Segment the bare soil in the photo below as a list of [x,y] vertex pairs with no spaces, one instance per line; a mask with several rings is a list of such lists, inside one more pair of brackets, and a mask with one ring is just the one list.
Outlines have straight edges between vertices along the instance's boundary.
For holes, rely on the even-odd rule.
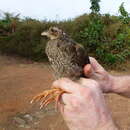
[[[54,79],[53,78],[52,74],[48,65],[46,62],[42,63],[33,62],[29,60],[20,58],[18,57],[0,56],[0,130],[68,130],[68,129],[60,114],[56,112],[52,105],[47,108],[43,110],[39,110],[39,108],[38,104],[32,105],[29,103],[33,96],[37,94],[50,87],[51,84]],[[113,118],[115,122],[120,128],[122,130],[130,130],[130,99],[125,98],[121,96],[114,94],[107,94],[106,96],[105,94],[107,104],[110,109],[112,113]],[[121,71],[109,71],[113,74],[119,75],[130,74],[130,63],[128,63],[126,68]],[[23,118],[27,115],[30,115],[28,119]],[[22,121],[19,121],[16,117],[23,119]]]

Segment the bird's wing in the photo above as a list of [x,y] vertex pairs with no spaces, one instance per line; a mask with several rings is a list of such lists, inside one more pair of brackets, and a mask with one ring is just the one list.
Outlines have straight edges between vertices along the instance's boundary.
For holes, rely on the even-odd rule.
[[78,63],[78,64],[82,65],[90,63],[89,58],[87,52],[84,47],[80,44],[77,44],[75,45],[77,57],[76,59]]

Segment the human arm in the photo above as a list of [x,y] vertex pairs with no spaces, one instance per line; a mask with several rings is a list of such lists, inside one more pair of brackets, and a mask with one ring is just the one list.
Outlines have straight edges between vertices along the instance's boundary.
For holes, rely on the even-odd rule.
[[112,92],[119,94],[123,96],[128,97],[130,98],[130,76],[111,76],[112,84]]
[[96,81],[89,79],[81,79],[78,84],[66,78],[63,78],[58,80],[53,83],[53,86],[57,88],[58,87],[69,93],[66,93],[62,95],[62,99],[64,104],[58,103],[59,108],[63,117],[67,124],[70,130],[117,130],[116,126],[115,126],[111,117],[111,115],[105,103],[104,97],[102,93],[100,87],[99,89],[99,85]]
[[86,76],[97,81],[100,85],[101,88],[103,92],[112,92],[128,97],[130,97],[130,76],[114,76],[108,73],[94,58],[90,57],[90,62],[91,64],[86,65],[84,68],[84,72]]

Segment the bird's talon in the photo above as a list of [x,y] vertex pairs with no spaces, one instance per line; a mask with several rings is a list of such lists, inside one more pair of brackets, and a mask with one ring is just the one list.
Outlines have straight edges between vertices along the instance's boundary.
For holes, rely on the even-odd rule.
[[[42,108],[47,106],[49,104],[54,101],[56,101],[56,104],[58,104],[58,101],[60,101],[60,98],[63,93],[64,93],[66,92],[61,89],[57,88],[53,88],[50,90],[46,90],[42,93],[41,93],[33,98],[30,103],[36,102],[40,101],[40,109],[42,109]],[[59,105],[55,105],[57,106]]]

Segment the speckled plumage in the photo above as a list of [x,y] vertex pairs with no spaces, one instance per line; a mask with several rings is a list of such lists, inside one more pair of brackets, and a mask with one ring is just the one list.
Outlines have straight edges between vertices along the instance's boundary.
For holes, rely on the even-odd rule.
[[[73,40],[66,34],[60,29],[56,27],[52,27],[46,32],[44,32],[40,35],[43,35],[49,37],[50,40],[48,42],[46,46],[46,53],[53,69],[54,70],[54,74],[56,79],[63,77],[66,77],[72,79],[70,80],[74,80],[78,81],[83,75],[83,68],[86,64],[90,63],[85,49],[79,44],[78,44]],[[58,103],[63,93],[69,93],[59,88],[52,88],[50,89],[45,91],[39,94],[32,99],[31,103],[37,101],[41,101],[40,105],[40,109],[41,108],[48,105],[50,103],[54,101],[56,101],[56,106]]]
[[84,47],[79,44],[78,44],[62,31],[59,29],[55,27],[51,28],[51,29],[55,30],[55,28],[57,29],[56,31],[60,30],[60,34],[59,36],[48,41],[47,45],[46,46],[46,53],[53,69],[54,70],[54,74],[56,78],[57,79],[62,77],[66,77],[71,79],[74,80],[79,78],[83,76],[83,69],[84,65],[88,64],[89,63],[89,59],[85,49],[84,48]]

